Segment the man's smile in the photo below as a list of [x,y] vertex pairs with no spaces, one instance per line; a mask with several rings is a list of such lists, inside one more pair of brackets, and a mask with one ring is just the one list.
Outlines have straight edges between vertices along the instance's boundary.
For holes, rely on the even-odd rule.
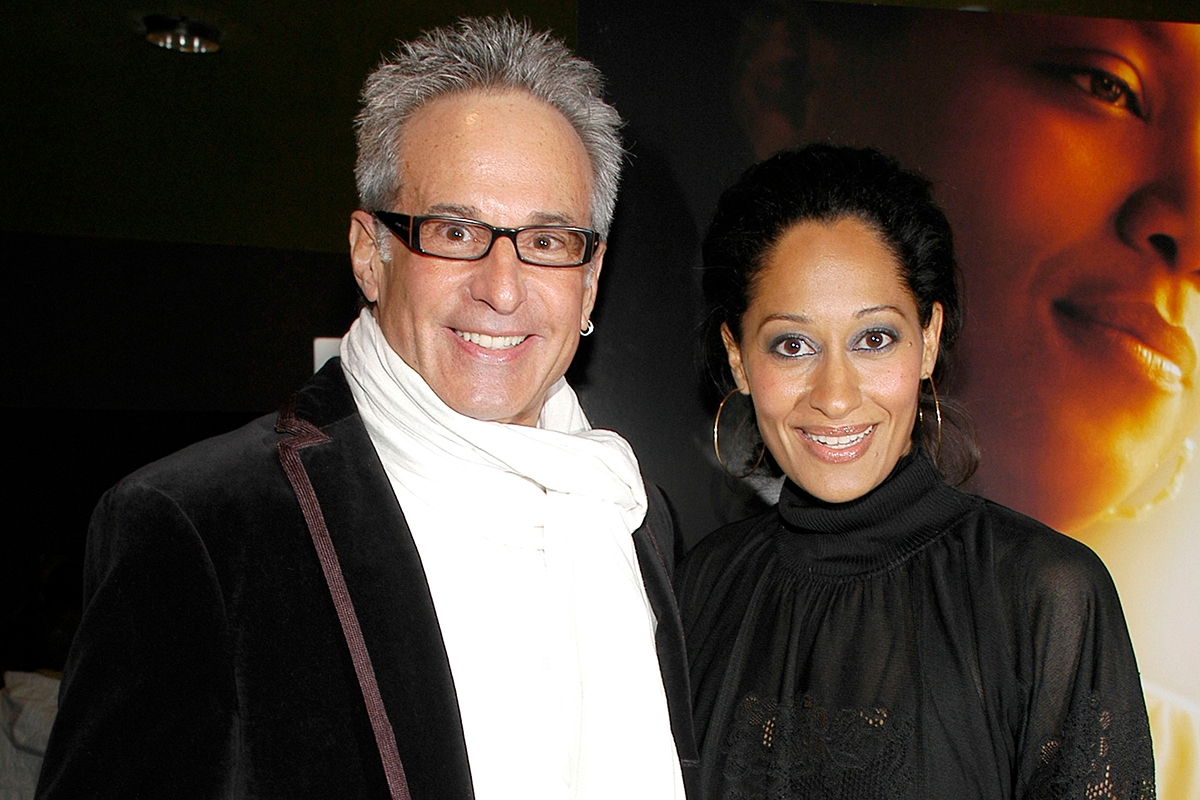
[[464,340],[490,350],[510,349],[522,343],[529,336],[525,335],[496,336],[480,333],[463,331],[454,329],[455,333]]

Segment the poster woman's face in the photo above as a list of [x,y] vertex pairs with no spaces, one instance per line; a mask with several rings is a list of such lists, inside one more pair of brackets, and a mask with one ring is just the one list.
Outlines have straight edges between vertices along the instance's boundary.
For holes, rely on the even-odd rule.
[[[878,146],[929,176],[953,226],[964,283],[968,318],[960,345],[957,390],[978,426],[982,456],[978,489],[1065,531],[1075,530],[1126,499],[1161,464],[1174,464],[1181,441],[1199,420],[1197,352],[1200,341],[1200,25],[981,14],[929,14],[902,35],[901,47],[885,47],[859,75],[845,69],[814,92],[802,138],[825,136]],[[844,81],[868,81],[870,90],[846,93]]]

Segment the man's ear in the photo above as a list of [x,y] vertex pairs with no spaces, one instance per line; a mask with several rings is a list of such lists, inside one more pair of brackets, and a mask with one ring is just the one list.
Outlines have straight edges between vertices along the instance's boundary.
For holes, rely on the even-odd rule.
[[722,323],[721,330],[722,340],[726,350],[730,369],[739,391],[743,394],[750,395],[749,382],[745,370],[739,345],[726,323]]
[[377,303],[384,278],[383,272],[384,265],[379,244],[376,240],[376,231],[375,218],[366,211],[358,210],[352,212],[349,233],[350,252],[354,277],[368,303]]
[[598,294],[598,284],[606,248],[605,243],[601,242],[596,247],[592,259],[586,267],[588,271],[584,291],[580,329],[581,331],[586,328],[587,324],[595,305]]

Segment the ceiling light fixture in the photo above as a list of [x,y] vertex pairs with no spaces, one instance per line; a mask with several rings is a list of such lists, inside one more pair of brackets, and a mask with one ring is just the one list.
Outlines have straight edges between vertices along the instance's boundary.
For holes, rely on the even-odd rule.
[[145,38],[149,42],[165,49],[188,53],[211,53],[219,50],[223,32],[213,25],[185,17],[161,14],[149,14],[141,18]]

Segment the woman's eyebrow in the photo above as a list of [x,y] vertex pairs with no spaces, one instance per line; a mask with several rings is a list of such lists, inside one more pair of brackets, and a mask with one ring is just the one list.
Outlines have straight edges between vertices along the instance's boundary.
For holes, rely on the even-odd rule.
[[854,314],[855,318],[861,318],[876,313],[890,311],[903,316],[901,309],[893,305],[886,304],[863,308]]
[[778,313],[766,316],[762,322],[781,321],[787,321],[802,324],[806,324],[811,322],[811,318],[807,315],[801,314]]

